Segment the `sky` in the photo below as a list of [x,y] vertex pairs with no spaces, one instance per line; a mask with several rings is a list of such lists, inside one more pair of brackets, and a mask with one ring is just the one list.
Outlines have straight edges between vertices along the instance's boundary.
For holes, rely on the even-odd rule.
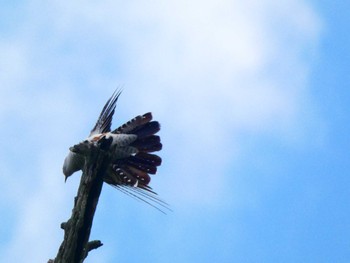
[[64,236],[59,225],[70,217],[81,173],[77,173],[64,183],[62,164],[69,147],[85,139],[94,125],[105,102],[118,87],[124,90],[118,101],[112,127],[116,127],[136,116],[151,111],[162,126],[162,165],[152,178],[151,186],[173,209],[166,216],[144,203],[136,201],[108,185],[104,185],[95,216],[91,238],[101,240],[104,245],[90,253],[85,262],[109,263],[114,262],[350,262],[349,180],[350,126],[350,70],[349,5],[346,1],[264,0],[236,1],[232,0],[178,1],[35,1],[2,1],[0,11],[0,168],[0,262],[45,262],[56,255]]

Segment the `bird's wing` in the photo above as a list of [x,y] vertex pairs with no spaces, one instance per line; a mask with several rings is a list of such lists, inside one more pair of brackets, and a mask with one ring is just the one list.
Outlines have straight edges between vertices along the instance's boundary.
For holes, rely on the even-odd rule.
[[109,132],[111,129],[111,124],[116,105],[117,100],[121,93],[121,91],[115,91],[108,101],[106,103],[103,108],[97,121],[89,136],[90,137],[93,135]]

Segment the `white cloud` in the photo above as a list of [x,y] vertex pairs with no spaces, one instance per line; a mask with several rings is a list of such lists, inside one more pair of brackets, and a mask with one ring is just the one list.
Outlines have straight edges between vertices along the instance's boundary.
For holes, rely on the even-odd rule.
[[[250,133],[270,132],[285,140],[294,140],[293,130],[299,130],[298,123],[303,117],[304,101],[309,63],[303,56],[315,47],[320,26],[315,14],[303,1],[284,1],[283,5],[268,1],[263,2],[251,1],[247,3],[227,1],[193,2],[172,2],[166,5],[144,6],[140,8],[129,8],[126,13],[130,18],[136,12],[138,19],[131,21],[128,46],[131,50],[128,78],[136,80],[133,85],[143,87],[150,91],[148,97],[138,96],[139,90],[135,91],[134,95],[139,108],[149,108],[150,102],[155,101],[155,110],[160,116],[164,127],[171,127],[164,136],[168,141],[164,148],[170,147],[167,158],[175,158],[177,165],[169,168],[172,188],[170,194],[183,201],[199,203],[215,203],[221,194],[226,194],[225,188],[227,164],[239,150],[239,143],[234,141],[236,134],[243,131]],[[146,26],[146,35],[139,31]],[[178,189],[183,190],[179,198]],[[309,22],[301,25],[300,20]]]

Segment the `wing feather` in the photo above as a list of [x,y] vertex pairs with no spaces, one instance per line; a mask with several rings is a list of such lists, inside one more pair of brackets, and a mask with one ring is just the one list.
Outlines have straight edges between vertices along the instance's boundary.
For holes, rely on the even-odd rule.
[[96,123],[89,136],[89,137],[93,135],[109,132],[111,131],[111,127],[113,115],[115,111],[116,105],[116,103],[121,93],[122,92],[116,90],[109,99],[104,106]]

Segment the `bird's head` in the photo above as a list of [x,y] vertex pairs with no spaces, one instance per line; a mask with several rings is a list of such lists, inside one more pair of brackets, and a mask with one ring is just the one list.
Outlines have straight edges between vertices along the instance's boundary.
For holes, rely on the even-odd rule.
[[71,151],[70,150],[64,161],[63,168],[63,173],[65,177],[65,181],[66,181],[68,177],[72,175],[73,173],[82,169],[84,163],[84,159],[82,156]]

